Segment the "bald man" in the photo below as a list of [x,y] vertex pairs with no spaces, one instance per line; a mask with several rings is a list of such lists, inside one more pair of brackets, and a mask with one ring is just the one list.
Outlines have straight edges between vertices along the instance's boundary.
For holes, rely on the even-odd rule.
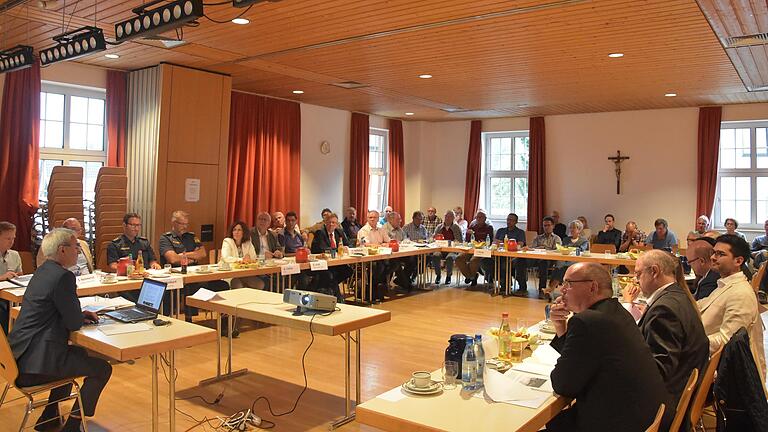
[[693,295],[696,300],[700,300],[710,295],[717,287],[717,281],[720,277],[719,273],[712,269],[712,256],[714,249],[711,239],[706,237],[700,237],[690,243],[685,253],[688,262],[696,276],[695,288]]
[[[77,263],[68,269],[73,272],[76,276],[87,275],[94,271],[93,261],[89,245],[85,240],[82,240],[83,232],[82,226],[79,220],[75,218],[69,218],[64,221],[61,227],[74,231],[78,239],[79,249]],[[46,260],[41,247],[38,251],[36,258],[37,267],[40,267]]]

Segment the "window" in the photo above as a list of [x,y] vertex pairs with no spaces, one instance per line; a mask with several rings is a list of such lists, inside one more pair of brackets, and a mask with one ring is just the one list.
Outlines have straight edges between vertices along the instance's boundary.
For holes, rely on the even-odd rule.
[[[508,213],[513,212],[517,214],[521,222],[527,221],[528,174],[529,158],[529,140],[528,131],[519,131],[515,132],[496,132],[483,134],[483,161],[480,206],[488,212],[488,217],[493,221],[505,221]],[[466,215],[469,219],[475,215]]]
[[39,199],[47,200],[47,189],[53,167],[57,165],[82,166],[84,171],[84,199],[94,200],[96,178],[99,170],[106,162],[105,91],[44,83],[41,91],[40,126],[40,156],[39,171],[40,179]]
[[375,128],[370,128],[369,137],[369,179],[368,202],[368,209],[382,211],[387,204],[388,182],[388,130]]
[[721,126],[717,194],[715,206],[715,227],[723,227],[726,218],[735,218],[739,223],[739,228],[752,228],[762,230],[763,224],[768,217],[768,121],[761,122],[724,122]]

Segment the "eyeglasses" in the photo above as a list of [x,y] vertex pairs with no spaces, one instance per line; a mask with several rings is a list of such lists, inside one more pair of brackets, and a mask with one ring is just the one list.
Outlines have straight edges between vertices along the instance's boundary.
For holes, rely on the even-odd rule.
[[131,223],[127,224],[126,225],[133,228],[141,228],[142,226],[142,224],[141,223],[137,224],[129,224]]
[[564,280],[562,284],[563,287],[569,287],[573,284],[575,283],[588,282],[592,282],[595,280],[584,279],[586,280]]
[[700,257],[698,257],[691,260],[688,260],[688,263],[689,265],[692,264],[697,261],[703,259]]

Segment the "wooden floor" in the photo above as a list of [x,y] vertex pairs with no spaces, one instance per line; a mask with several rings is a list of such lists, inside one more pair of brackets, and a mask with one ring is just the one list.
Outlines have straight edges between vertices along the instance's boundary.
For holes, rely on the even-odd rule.
[[[415,370],[433,370],[440,367],[451,334],[483,332],[490,326],[497,326],[502,312],[509,312],[514,324],[517,317],[535,322],[543,318],[544,300],[492,297],[483,291],[452,287],[430,291],[422,291],[375,306],[392,312],[392,321],[362,331],[362,399],[367,400],[403,382]],[[193,428],[200,420],[228,415],[248,407],[260,396],[268,397],[276,414],[289,410],[303,387],[301,354],[310,342],[310,333],[274,326],[266,326],[251,322],[241,324],[242,334],[235,342],[234,369],[249,368],[249,375],[204,387],[198,387],[197,381],[215,375],[215,343],[177,351],[177,398],[200,396],[211,402],[223,393],[221,401],[216,405],[208,405],[198,398],[177,401],[176,430],[215,430],[205,423]],[[306,358],[308,388],[294,413],[276,419],[270,415],[263,399],[256,406],[257,415],[276,422],[275,431],[326,431],[329,423],[343,413],[344,390],[343,371],[344,340],[340,337],[317,336]],[[134,364],[115,364],[113,375],[100,400],[96,416],[89,424],[89,431],[143,432],[151,430],[151,388],[149,359],[137,359]],[[18,430],[24,408],[21,400],[17,400],[0,407],[0,431]],[[168,430],[167,383],[161,376],[160,394],[161,430]],[[354,422],[338,429],[342,431],[370,431],[377,430]],[[11,391],[9,400],[19,396]]]

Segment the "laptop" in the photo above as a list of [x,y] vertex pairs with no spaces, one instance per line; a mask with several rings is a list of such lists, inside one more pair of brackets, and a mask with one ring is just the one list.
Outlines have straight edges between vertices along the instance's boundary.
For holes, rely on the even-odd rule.
[[156,318],[163,299],[167,284],[163,282],[151,279],[144,279],[142,285],[137,303],[134,307],[112,311],[104,314],[118,321],[129,323],[133,323],[152,319]]

